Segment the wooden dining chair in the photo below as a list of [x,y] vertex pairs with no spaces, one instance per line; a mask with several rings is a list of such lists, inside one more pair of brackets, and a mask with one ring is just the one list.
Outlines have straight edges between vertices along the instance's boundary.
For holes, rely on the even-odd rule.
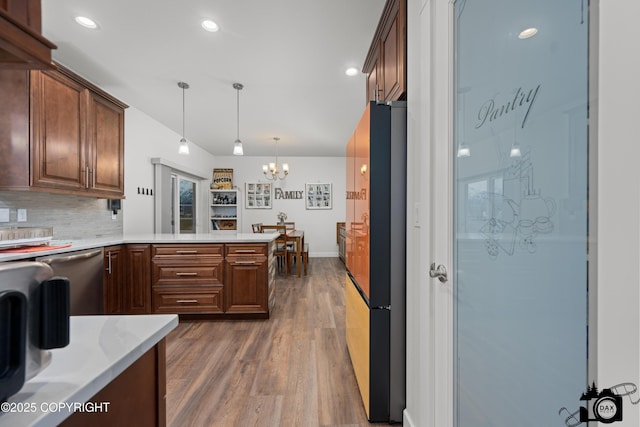
[[262,233],[262,223],[254,223],[256,224],[252,224],[252,229],[253,233]]
[[288,251],[286,233],[286,225],[262,225],[261,227],[262,233],[275,232],[280,233],[280,236],[276,238],[274,243],[276,246],[274,253],[278,260],[278,270],[286,274],[288,270]]
[[[295,230],[295,222],[284,222],[287,232],[289,232]],[[287,250],[290,251],[294,251],[294,253],[296,249],[295,246],[295,241],[289,240],[287,242]]]
[[[309,248],[309,244],[305,243],[301,251],[302,264],[304,268],[304,275],[307,275],[308,256]],[[287,251],[288,257],[288,271],[290,275],[291,272],[293,261],[296,257],[296,251]],[[300,261],[295,261],[298,262]]]

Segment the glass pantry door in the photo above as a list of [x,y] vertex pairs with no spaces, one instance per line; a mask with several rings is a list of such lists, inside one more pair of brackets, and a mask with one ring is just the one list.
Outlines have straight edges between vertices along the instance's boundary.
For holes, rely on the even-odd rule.
[[588,315],[587,250],[588,144],[587,133],[588,79],[588,2],[580,0],[456,0],[455,5],[455,90],[454,230],[454,425],[460,427],[565,426],[566,413],[561,413],[561,407],[576,409],[587,384],[587,321]]

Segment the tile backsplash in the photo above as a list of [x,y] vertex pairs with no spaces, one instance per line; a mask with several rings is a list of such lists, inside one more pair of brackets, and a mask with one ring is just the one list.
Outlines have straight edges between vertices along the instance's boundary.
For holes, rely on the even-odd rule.
[[[53,227],[54,239],[61,240],[74,240],[110,236],[121,236],[123,232],[122,210],[117,212],[116,219],[112,219],[112,211],[107,208],[108,200],[86,197],[33,192],[11,191],[0,191],[0,209],[10,209],[10,215],[9,222],[0,222],[0,228],[11,227]],[[21,222],[17,221],[17,209],[27,209],[27,222]]]

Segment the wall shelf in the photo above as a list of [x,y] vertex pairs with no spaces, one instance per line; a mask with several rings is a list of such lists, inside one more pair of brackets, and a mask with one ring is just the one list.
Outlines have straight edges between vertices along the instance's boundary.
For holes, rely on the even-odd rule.
[[230,189],[232,190],[211,189],[209,200],[210,231],[216,233],[236,233],[241,229],[240,218],[240,196],[239,190]]

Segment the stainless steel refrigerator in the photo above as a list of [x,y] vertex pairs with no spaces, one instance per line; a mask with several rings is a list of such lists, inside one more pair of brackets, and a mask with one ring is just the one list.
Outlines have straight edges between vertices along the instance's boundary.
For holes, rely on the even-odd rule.
[[346,240],[346,260],[347,272],[345,285],[347,346],[367,415],[371,422],[400,422],[405,404],[405,365],[406,213],[406,139],[407,119],[405,102],[380,103],[370,102],[347,145]]

